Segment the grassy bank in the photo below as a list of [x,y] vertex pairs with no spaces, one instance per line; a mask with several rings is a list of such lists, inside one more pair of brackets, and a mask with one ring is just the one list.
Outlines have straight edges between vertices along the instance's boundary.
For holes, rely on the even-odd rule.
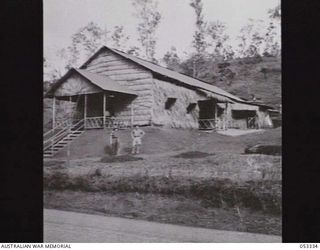
[[218,208],[223,207],[232,208],[236,206],[243,208],[247,208],[268,213],[277,214],[281,214],[281,197],[279,192],[281,184],[274,181],[261,182],[245,182],[240,184],[234,183],[227,179],[222,179],[210,178],[206,179],[192,178],[179,178],[160,176],[154,177],[142,176],[138,175],[124,178],[112,178],[105,176],[83,176],[71,177],[64,173],[58,172],[45,178],[45,190],[68,190],[90,192],[113,192],[128,193],[132,192],[142,194],[181,195],[190,198],[198,198],[210,206]]

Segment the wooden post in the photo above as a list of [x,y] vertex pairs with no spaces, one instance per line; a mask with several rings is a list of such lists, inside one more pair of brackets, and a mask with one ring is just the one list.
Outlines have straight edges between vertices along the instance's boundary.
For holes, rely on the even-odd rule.
[[53,96],[53,100],[52,115],[52,127],[54,130],[55,126],[55,121],[56,117],[55,119],[56,105],[56,98],[57,97]]
[[133,128],[134,116],[133,104],[131,103],[130,107],[131,105],[131,128]]
[[215,130],[217,130],[218,129],[217,124],[218,126],[217,121],[217,112],[218,106],[217,108],[217,103],[215,103],[215,115],[214,113],[215,117],[215,123],[214,121]]
[[87,94],[85,94],[84,97],[84,127],[86,130],[86,125],[87,111]]
[[228,102],[226,102],[225,107],[225,113],[224,126],[224,130],[227,130],[228,128]]
[[103,96],[103,128],[105,128],[106,120],[106,94],[104,91]]
[[72,105],[72,96],[69,96],[69,104],[70,118],[69,123],[67,123],[70,127],[73,123],[73,119],[72,114],[73,114]]

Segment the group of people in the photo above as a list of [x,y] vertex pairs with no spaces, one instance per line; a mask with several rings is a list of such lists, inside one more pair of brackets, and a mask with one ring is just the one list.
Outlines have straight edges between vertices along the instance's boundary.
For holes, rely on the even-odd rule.
[[[132,149],[131,153],[134,154],[139,154],[140,152],[140,148],[142,144],[142,138],[144,137],[145,133],[137,124],[131,132],[132,144]],[[118,134],[118,128],[113,128],[110,134],[110,138],[111,152],[113,155],[118,155],[119,151],[120,145]]]

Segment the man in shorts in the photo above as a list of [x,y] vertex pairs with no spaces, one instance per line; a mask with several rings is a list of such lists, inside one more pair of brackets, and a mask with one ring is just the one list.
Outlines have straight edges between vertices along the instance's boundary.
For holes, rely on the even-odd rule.
[[140,147],[142,143],[142,139],[145,134],[145,133],[141,128],[140,130],[139,126],[135,126],[134,130],[132,130],[131,135],[133,141],[132,142],[132,154],[139,154]]

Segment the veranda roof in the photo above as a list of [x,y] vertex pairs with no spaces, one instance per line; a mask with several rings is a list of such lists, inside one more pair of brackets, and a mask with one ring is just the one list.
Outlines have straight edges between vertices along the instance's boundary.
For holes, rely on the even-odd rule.
[[239,103],[234,103],[229,105],[231,105],[231,110],[238,110],[236,111],[246,110],[255,111],[259,109],[259,107],[257,106],[250,105]]

